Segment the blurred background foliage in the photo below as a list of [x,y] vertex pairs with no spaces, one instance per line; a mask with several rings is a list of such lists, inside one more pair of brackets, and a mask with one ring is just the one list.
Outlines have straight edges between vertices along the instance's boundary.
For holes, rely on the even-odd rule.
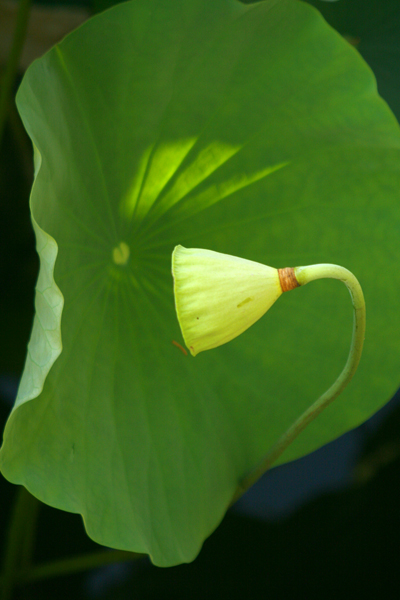
[[[166,569],[154,568],[147,559],[34,583],[19,590],[19,598],[131,598],[140,599],[251,598],[255,597],[324,599],[359,597],[367,598],[396,597],[400,579],[398,566],[400,522],[400,409],[397,396],[369,422],[309,456],[271,471],[231,510],[220,527],[206,543],[200,555],[192,564]],[[3,427],[12,405],[23,365],[32,322],[34,289],[38,268],[28,202],[33,175],[30,142],[19,119],[15,106],[11,103],[0,151],[0,287],[0,419]],[[379,92],[400,120],[400,4],[398,0],[340,0],[333,2],[310,0],[332,26],[357,48],[376,75]],[[115,4],[109,0],[62,3],[55,1],[34,5],[16,87],[29,62],[90,16]],[[80,517],[55,510],[43,505],[38,517],[35,561],[45,561],[92,551],[97,546],[85,535]],[[0,73],[5,69],[17,6],[9,0],[0,0]],[[0,536],[4,540],[16,488],[1,478]]]

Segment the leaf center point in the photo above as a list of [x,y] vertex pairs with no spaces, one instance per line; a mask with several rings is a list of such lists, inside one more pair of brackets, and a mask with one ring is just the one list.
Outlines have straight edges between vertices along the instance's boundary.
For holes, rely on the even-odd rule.
[[112,254],[113,260],[115,264],[120,265],[126,265],[129,259],[130,255],[130,248],[125,242],[121,241],[120,244],[113,249]]

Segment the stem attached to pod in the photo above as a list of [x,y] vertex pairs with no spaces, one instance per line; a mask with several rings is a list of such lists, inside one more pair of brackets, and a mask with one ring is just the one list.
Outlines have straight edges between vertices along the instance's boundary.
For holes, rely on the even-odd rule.
[[333,278],[341,281],[348,287],[354,308],[353,331],[352,340],[349,355],[345,367],[333,385],[300,416],[271,448],[257,468],[245,477],[238,488],[233,499],[232,504],[264,474],[276,461],[288,447],[307,426],[312,421],[332,402],[336,399],[348,384],[355,373],[360,361],[365,335],[366,311],[364,297],[360,284],[354,275],[343,267],[331,264],[321,264],[308,266],[284,269],[280,269],[279,273],[282,291],[288,291],[296,287],[304,285],[312,281],[323,278]]

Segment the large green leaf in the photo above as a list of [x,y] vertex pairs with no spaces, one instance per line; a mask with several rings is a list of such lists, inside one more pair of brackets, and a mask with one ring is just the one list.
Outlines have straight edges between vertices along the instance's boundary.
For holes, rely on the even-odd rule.
[[173,302],[170,257],[175,244],[208,248],[280,267],[323,262],[340,263],[352,270],[363,284],[368,308],[368,333],[360,370],[347,390],[284,454],[283,462],[304,455],[365,420],[390,397],[398,382],[400,316],[398,309],[400,134],[393,116],[377,94],[373,75],[354,49],[329,27],[314,8],[295,0],[270,0],[247,7],[233,0],[133,0],[93,18],[30,67],[18,95],[18,108],[37,150],[37,172],[31,199],[41,260],[36,319],[19,397],[7,425],[1,455],[2,472],[11,481],[22,484],[47,504],[82,514],[89,535],[102,544],[148,553],[157,566],[192,560],[223,516],[238,483],[301,412],[334,381],[345,361],[351,336],[352,307],[346,291],[337,281],[321,281],[284,295],[262,320],[233,342],[192,359],[171,342],[181,340]]

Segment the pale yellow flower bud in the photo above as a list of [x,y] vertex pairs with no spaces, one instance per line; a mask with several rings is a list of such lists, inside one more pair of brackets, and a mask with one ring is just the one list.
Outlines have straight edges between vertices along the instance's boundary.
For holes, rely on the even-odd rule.
[[176,246],[172,256],[172,271],[174,279],[174,289],[176,310],[183,337],[193,357],[202,351],[214,348],[228,342],[243,332],[256,322],[272,305],[282,293],[279,275],[277,269],[252,261],[208,250]]

